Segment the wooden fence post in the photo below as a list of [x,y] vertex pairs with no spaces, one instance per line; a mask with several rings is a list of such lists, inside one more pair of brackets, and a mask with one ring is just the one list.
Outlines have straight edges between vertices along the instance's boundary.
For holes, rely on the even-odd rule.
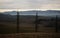
[[36,12],[36,16],[35,27],[35,32],[39,31],[38,30],[38,20],[37,22],[38,18],[38,12]]

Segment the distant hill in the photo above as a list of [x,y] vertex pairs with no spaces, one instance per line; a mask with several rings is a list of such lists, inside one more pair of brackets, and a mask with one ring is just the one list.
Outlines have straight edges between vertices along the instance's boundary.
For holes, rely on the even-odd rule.
[[8,21],[12,19],[14,18],[12,16],[8,14],[0,13],[0,21]]
[[[49,18],[52,17],[56,18],[54,17],[56,17],[56,14],[59,19],[60,17],[60,11],[56,10],[52,10],[42,11],[34,10],[30,10],[32,11],[18,11],[21,18],[23,19],[33,17],[35,18],[36,14],[37,11],[38,15],[38,16],[42,16],[39,18],[43,18],[44,17],[45,19],[45,16]],[[6,12],[0,13],[0,20],[16,20],[17,11],[8,11]]]
[[[38,14],[39,15],[45,16],[54,15],[60,15],[60,11],[56,10],[51,10],[43,11],[34,10],[30,11],[19,11],[20,15],[36,15],[36,11]],[[16,12],[18,11],[11,11],[9,12],[4,12],[4,14],[16,15],[17,13]]]

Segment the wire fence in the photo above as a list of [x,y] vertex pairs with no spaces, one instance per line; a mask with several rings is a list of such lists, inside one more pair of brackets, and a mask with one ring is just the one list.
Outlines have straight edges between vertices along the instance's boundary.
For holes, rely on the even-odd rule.
[[[40,31],[40,32],[45,32],[46,31],[46,32],[58,32],[59,30],[58,30],[59,29],[58,27],[59,27],[60,24],[58,22],[60,22],[59,20],[60,20],[60,18],[58,18],[58,15],[55,15],[55,17],[53,17],[54,15],[50,17],[49,15],[48,17],[46,16],[46,17],[43,17],[43,16],[38,16],[38,12],[37,11],[35,17],[31,15],[31,16],[29,16],[27,17],[27,16],[24,16],[25,17],[21,16],[22,18],[25,18],[22,20],[23,27],[22,28],[24,27],[24,29],[23,30],[26,28],[24,26],[26,26],[27,25],[28,27],[26,27],[28,30],[25,30],[28,31],[29,29],[32,30],[31,28],[29,28],[31,26],[32,28],[34,28],[33,30],[35,30],[35,32],[39,32]],[[32,24],[29,24],[30,22],[33,22]],[[18,22],[19,23],[19,20],[17,20]],[[16,18],[19,19],[19,17]],[[19,24],[17,25],[17,28]],[[17,16],[19,15],[17,14]],[[34,17],[34,18],[33,17]],[[20,18],[21,19],[21,18]],[[34,21],[34,22],[33,22]],[[21,23],[20,23],[21,24]],[[22,26],[22,25],[21,26]],[[31,25],[32,25],[32,26]],[[49,27],[49,28],[48,28]],[[18,30],[18,29],[17,30]]]
[[[16,38],[19,37],[19,38],[55,38],[55,37],[59,37],[59,34],[60,34],[60,17],[57,15],[54,16],[53,14],[52,16],[40,16],[38,12],[35,12],[35,15],[20,15],[24,13],[19,13],[19,12],[17,12],[17,15],[13,15],[13,16],[10,15],[11,16],[11,18],[7,18],[7,20],[3,20],[3,22],[2,21],[0,22],[0,34],[3,34],[3,35],[0,35],[1,38],[4,38],[5,37],[5,38],[8,38],[9,37],[10,38],[10,36],[11,36],[11,38]],[[17,34],[17,36],[14,36],[14,34],[16,35],[15,33],[20,33],[20,34]],[[4,34],[7,34],[7,35],[4,35]],[[11,34],[11,35],[8,35],[8,34]],[[38,33],[39,33],[39,34]],[[57,34],[58,33],[58,34]],[[29,36],[28,35],[29,35]],[[57,36],[56,36],[57,35]]]

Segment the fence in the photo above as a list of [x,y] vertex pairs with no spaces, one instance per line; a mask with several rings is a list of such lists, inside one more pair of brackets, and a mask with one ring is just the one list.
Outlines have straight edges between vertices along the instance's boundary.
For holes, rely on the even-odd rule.
[[[47,18],[46,20],[44,16],[44,19],[39,18],[40,16],[38,16],[38,12],[36,12],[36,17],[35,17],[35,32],[38,32],[38,26],[39,26],[39,24],[41,24],[41,23],[39,23],[40,21],[48,21],[49,22],[50,21],[49,25],[46,26],[51,26],[52,27],[53,26],[54,27],[55,26],[55,28],[54,28],[56,30],[55,32],[58,32],[58,22],[60,22],[60,21],[58,21],[58,15],[55,16],[55,18],[52,17],[52,18],[49,19]],[[17,12],[17,27],[18,27],[17,29],[17,31],[20,31],[18,29],[19,28],[19,12]],[[47,31],[50,30],[46,27],[48,30]],[[51,24],[54,23],[54,25]],[[27,22],[25,21],[25,22]],[[44,29],[46,29],[44,28]],[[43,17],[42,17],[43,18]],[[32,22],[32,21],[31,21]],[[54,22],[53,21],[54,21]],[[44,22],[45,23],[45,22]],[[52,23],[51,23],[52,22]],[[41,28],[42,29],[42,28]]]
[[[9,37],[9,38],[16,38],[19,37],[19,38],[55,38],[55,37],[59,37],[60,34],[59,31],[60,32],[60,18],[58,18],[58,15],[55,16],[54,18],[49,16],[47,17],[47,16],[40,16],[38,15],[38,12],[35,12],[35,15],[21,15],[21,13],[17,12],[17,15],[16,16],[14,15],[12,16],[12,18],[8,18],[8,20],[5,20],[3,22],[0,22],[0,25],[1,27],[0,27],[1,30],[0,30],[0,34],[2,34],[2,35],[0,35],[1,38],[8,38]],[[19,33],[19,34],[15,34],[15,33]],[[18,35],[17,37],[16,35]],[[11,19],[9,20],[9,19]],[[6,34],[7,34],[7,35]],[[14,34],[15,34],[15,35]],[[57,36],[56,36],[57,35]]]

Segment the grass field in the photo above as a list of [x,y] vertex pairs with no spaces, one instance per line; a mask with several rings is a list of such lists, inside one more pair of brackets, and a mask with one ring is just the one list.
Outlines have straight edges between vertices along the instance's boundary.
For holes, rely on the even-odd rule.
[[[10,20],[12,21],[8,20],[10,21],[1,21],[0,24],[0,38],[18,38],[16,37],[23,38],[60,38],[60,34],[60,30],[58,30],[59,32],[56,32],[56,27],[49,27],[51,26],[47,27],[45,26],[47,25],[51,25],[52,26],[50,23],[54,24],[52,25],[55,26],[55,23],[50,21],[41,21],[41,24],[38,24],[37,28],[38,26],[37,31],[36,33],[35,30],[35,25],[34,20],[35,22],[35,17],[33,18],[34,17],[31,18],[30,16],[28,20],[28,17],[23,17],[25,18],[21,18],[19,21],[19,33],[17,33],[17,22],[16,24],[17,21],[15,18],[16,21]],[[60,24],[60,20],[58,23]]]
[[[6,22],[2,23],[1,21],[0,26],[1,24],[0,29],[0,34],[10,34],[18,32],[17,31],[17,27],[16,23],[11,23],[13,22],[8,23],[10,22]],[[31,24],[21,23],[20,22],[19,28],[19,32],[22,33],[34,33],[35,31],[35,24],[29,23]],[[39,23],[37,30],[38,32],[42,32],[45,33],[43,32],[50,33],[54,33],[55,31],[55,27],[44,27],[44,25],[40,25]]]
[[0,34],[0,38],[60,38],[60,33],[16,33],[14,34]]

